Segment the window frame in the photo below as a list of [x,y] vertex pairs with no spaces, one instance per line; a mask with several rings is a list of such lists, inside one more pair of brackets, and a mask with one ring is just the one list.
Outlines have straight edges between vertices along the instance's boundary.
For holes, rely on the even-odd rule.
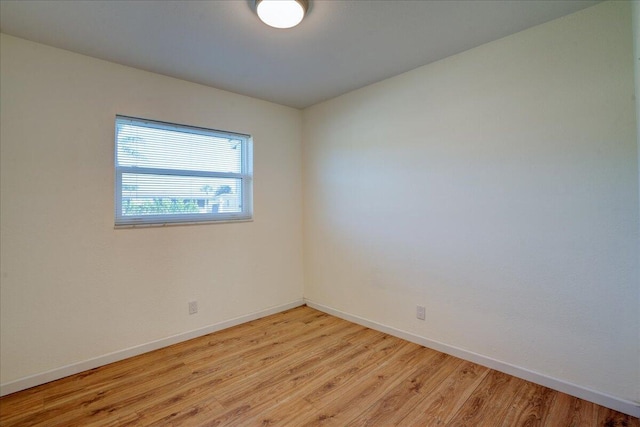
[[[114,160],[115,182],[115,228],[122,228],[216,223],[253,221],[253,141],[251,136],[247,134],[153,120],[121,115],[116,115],[114,130]],[[130,166],[119,166],[118,161],[118,126],[127,121],[155,128],[209,136],[239,140],[241,145],[241,173],[223,172]],[[145,215],[133,216],[126,216],[122,214],[123,194],[123,176],[127,173],[137,174],[213,178],[231,178],[240,180],[242,212],[219,212]]]

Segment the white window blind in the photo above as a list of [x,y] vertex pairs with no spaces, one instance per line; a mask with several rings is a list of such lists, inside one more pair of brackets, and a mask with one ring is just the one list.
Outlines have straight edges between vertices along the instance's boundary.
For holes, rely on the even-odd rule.
[[221,221],[246,220],[252,218],[252,171],[251,138],[247,135],[121,116],[116,116],[115,159],[116,191],[115,210],[115,226],[145,225]]

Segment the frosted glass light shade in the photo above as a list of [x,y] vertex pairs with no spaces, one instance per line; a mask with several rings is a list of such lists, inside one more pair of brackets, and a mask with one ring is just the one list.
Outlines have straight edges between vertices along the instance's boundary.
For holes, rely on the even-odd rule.
[[275,28],[291,28],[299,24],[302,20],[307,10],[308,4],[308,0],[256,0],[256,10],[259,17],[264,23]]

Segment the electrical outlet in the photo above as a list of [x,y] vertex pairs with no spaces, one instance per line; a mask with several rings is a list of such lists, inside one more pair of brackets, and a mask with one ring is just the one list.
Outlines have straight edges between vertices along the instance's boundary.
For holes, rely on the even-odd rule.
[[190,315],[195,314],[198,312],[198,308],[197,301],[192,301],[188,303],[189,311],[189,313]]
[[418,306],[420,305],[416,306],[416,318],[421,320],[425,320],[426,316],[426,310],[424,306]]

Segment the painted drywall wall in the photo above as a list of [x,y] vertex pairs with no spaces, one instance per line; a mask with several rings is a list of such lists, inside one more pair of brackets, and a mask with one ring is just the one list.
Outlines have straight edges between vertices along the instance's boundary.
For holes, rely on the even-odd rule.
[[[1,39],[0,121],[1,193],[1,276],[0,314],[1,382],[6,383],[33,375],[295,301],[302,299],[301,111],[290,108],[130,68],[3,35]],[[114,230],[114,118],[119,114],[252,134],[254,141],[254,222]],[[189,300],[198,300],[199,313],[188,316]]]
[[[305,109],[303,115],[305,299],[346,313],[625,400],[640,401],[640,380],[638,228],[638,164],[634,103],[631,8],[628,2],[607,2]],[[426,321],[416,320],[416,305],[426,305]]]

